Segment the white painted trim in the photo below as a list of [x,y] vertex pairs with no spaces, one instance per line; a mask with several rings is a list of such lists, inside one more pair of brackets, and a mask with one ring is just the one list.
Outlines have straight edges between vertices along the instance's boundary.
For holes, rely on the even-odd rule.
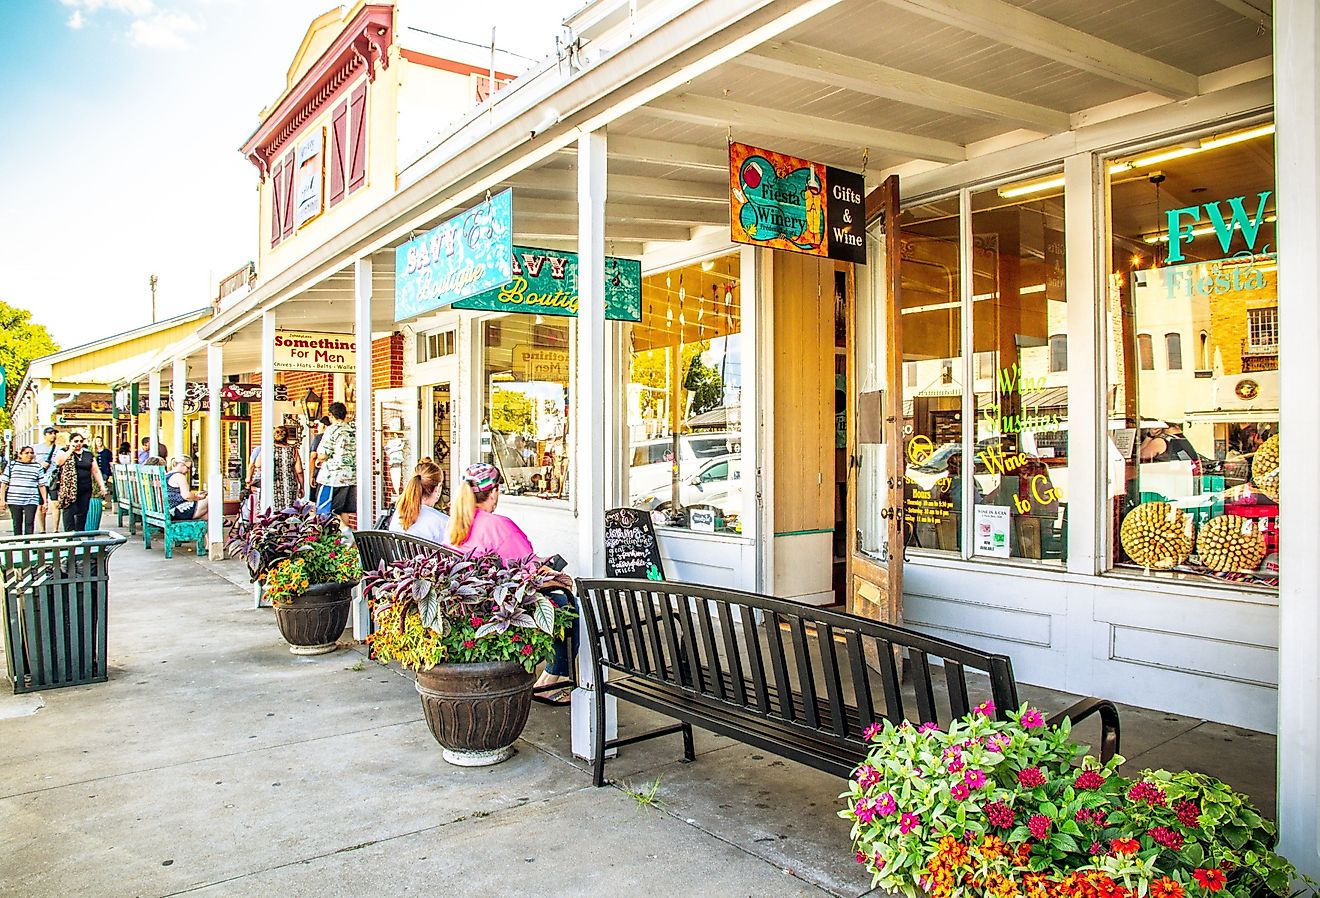
[[[967,484],[974,474],[977,416],[975,405],[975,373],[973,349],[975,345],[973,299],[974,291],[974,266],[971,191],[963,188],[959,193],[959,264],[960,348],[961,364],[958,371],[962,384],[961,394],[963,482]],[[974,546],[975,491],[964,485],[960,492],[960,543],[959,554],[964,560],[972,557]],[[996,359],[996,373],[1000,362]]]
[[[750,380],[756,381],[756,406],[746,406],[755,409],[755,454],[751,456],[755,461],[751,494],[755,503],[756,534],[766,537],[774,535],[775,482],[774,469],[775,422],[774,407],[775,362],[774,345],[774,251],[756,247],[752,253],[753,265],[750,278],[744,277],[744,284],[751,280],[755,285],[755,329],[748,329],[747,318],[743,319],[747,342],[755,344],[756,365],[751,370]],[[755,579],[758,590],[769,590],[775,582],[774,539],[762,537],[758,542],[758,569]],[[747,303],[744,291],[744,317]]]
[[374,500],[373,451],[375,436],[372,425],[374,405],[372,385],[372,315],[373,293],[372,274],[373,262],[369,255],[354,259],[355,340],[356,344],[356,388],[355,411],[357,444],[356,481],[358,529],[367,529],[374,526],[375,504]]
[[208,510],[208,534],[209,556],[212,561],[224,560],[224,528],[223,519],[224,487],[221,460],[222,432],[222,405],[220,392],[223,379],[223,345],[219,343],[207,344],[207,375],[209,406],[210,410],[206,416],[206,486],[210,499]]
[[274,503],[274,471],[273,431],[276,416],[274,355],[277,323],[275,310],[263,311],[261,322],[262,329],[261,360],[261,402],[262,418],[258,445],[262,448],[259,460],[261,474],[260,493],[260,509],[264,510],[272,507]]
[[161,402],[161,370],[154,369],[148,374],[149,392],[148,435],[150,439],[149,450],[149,455],[155,455],[161,442],[160,435],[160,416],[159,409]]
[[172,364],[172,439],[170,445],[175,456],[186,456],[184,434],[184,400],[187,384],[187,358],[175,358]]

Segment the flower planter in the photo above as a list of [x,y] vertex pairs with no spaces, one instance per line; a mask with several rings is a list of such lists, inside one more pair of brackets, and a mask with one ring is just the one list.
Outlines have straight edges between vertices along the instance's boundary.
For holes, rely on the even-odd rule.
[[353,583],[314,584],[288,602],[275,605],[275,613],[281,634],[289,645],[291,653],[298,655],[316,655],[334,651],[339,637],[345,629],[351,609]]
[[489,766],[506,760],[513,755],[513,744],[524,729],[529,714],[534,676],[516,662],[482,662],[463,664],[443,664],[418,672],[416,686],[427,722],[433,736],[442,745],[444,760],[458,766]]

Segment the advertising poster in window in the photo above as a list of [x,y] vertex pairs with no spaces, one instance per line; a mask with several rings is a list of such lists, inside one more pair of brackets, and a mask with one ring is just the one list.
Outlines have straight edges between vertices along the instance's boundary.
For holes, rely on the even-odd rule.
[[325,133],[325,128],[318,128],[298,144],[296,156],[295,201],[295,226],[300,227],[319,216],[323,208],[323,168]]
[[859,174],[744,144],[730,142],[730,180],[731,238],[734,242],[866,264],[865,240],[864,179]]

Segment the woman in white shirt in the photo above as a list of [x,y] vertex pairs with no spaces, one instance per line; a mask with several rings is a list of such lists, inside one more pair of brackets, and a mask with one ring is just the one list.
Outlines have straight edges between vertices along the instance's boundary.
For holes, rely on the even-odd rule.
[[445,542],[451,521],[448,515],[434,508],[434,503],[438,501],[443,493],[445,472],[430,458],[423,458],[417,464],[412,475],[406,483],[396,502],[396,509],[390,520],[389,531],[402,533],[437,543]]

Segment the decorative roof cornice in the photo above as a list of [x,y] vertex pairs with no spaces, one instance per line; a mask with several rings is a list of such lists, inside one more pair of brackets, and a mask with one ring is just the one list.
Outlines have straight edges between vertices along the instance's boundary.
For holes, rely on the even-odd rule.
[[258,170],[263,180],[269,174],[271,162],[304,125],[340,95],[358,72],[365,68],[368,80],[374,81],[377,61],[383,69],[389,66],[389,50],[393,36],[393,6],[374,4],[365,6],[345,26],[330,46],[277,104],[240,150]]

